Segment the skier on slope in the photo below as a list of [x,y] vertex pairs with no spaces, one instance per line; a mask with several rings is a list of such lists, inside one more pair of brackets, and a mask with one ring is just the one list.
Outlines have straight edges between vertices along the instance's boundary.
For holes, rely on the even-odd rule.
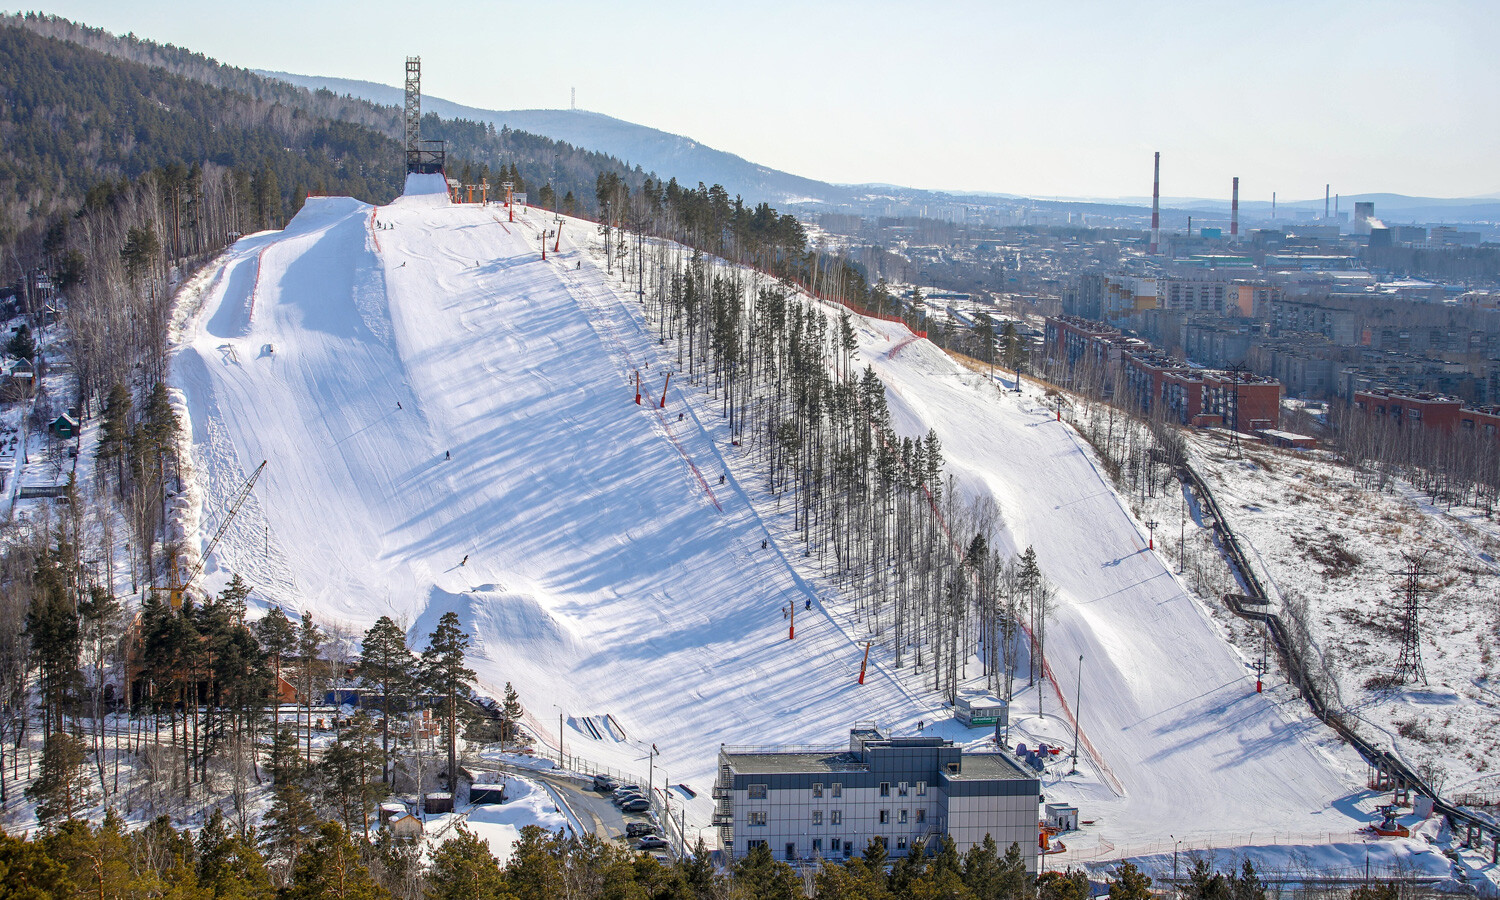
[[466,554],[460,564],[460,566],[465,566],[469,557],[467,554]]

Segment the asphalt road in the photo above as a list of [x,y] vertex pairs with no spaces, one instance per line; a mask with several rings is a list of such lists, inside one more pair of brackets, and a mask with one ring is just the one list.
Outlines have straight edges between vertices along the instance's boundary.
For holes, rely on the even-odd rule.
[[628,822],[651,822],[650,817],[643,813],[625,813],[615,806],[608,796],[584,787],[569,779],[535,773],[560,792],[584,826],[593,828],[594,833],[601,838],[625,843],[625,829]]

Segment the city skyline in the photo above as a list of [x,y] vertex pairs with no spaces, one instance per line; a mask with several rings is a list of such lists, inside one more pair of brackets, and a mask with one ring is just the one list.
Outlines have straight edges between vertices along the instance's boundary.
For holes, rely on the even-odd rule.
[[1162,195],[1169,197],[1228,197],[1230,178],[1240,176],[1242,203],[1314,201],[1328,183],[1340,195],[1383,192],[1432,197],[1500,196],[1500,178],[1489,163],[1500,155],[1500,120],[1482,114],[1473,98],[1500,73],[1492,48],[1500,30],[1493,7],[1475,2],[1342,4],[1273,2],[1220,13],[1173,2],[1125,10],[1116,4],[1080,2],[1040,10],[1024,4],[958,4],[922,16],[897,3],[824,3],[803,11],[781,2],[760,4],[755,14],[724,6],[670,2],[626,14],[598,3],[577,4],[560,20],[556,10],[459,0],[440,17],[381,0],[370,4],[263,2],[255,16],[171,0],[122,6],[93,0],[61,0],[43,10],[87,25],[199,51],[232,66],[399,84],[404,56],[423,56],[424,93],[474,107],[495,110],[568,107],[575,87],[580,108],[680,135],[766,166],[825,181],[1051,197],[1150,198],[1151,153],[1162,152]]

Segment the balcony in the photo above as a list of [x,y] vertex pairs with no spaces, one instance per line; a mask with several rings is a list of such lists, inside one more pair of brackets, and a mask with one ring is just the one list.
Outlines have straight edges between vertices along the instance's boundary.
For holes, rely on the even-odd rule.
[[712,818],[712,825],[715,827],[731,827],[734,823],[734,817],[732,812],[727,813],[715,813]]
[[716,785],[712,788],[711,795],[712,799],[716,800],[725,800],[732,799],[732,787],[721,785]]

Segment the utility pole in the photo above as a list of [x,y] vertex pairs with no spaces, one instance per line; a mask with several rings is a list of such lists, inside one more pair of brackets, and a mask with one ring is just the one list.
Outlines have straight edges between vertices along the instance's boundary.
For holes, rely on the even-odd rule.
[[1156,520],[1152,519],[1144,523],[1148,529],[1148,550],[1154,550],[1154,530],[1159,524]]
[[1180,529],[1179,544],[1179,574],[1185,574],[1185,522],[1186,518],[1185,511],[1186,498],[1188,489],[1186,483],[1182,483],[1181,489]]
[[1074,716],[1075,738],[1072,756],[1072,768],[1069,774],[1077,774],[1078,750],[1081,732],[1081,672],[1084,656],[1080,653],[1078,667],[1078,674],[1076,691]]

